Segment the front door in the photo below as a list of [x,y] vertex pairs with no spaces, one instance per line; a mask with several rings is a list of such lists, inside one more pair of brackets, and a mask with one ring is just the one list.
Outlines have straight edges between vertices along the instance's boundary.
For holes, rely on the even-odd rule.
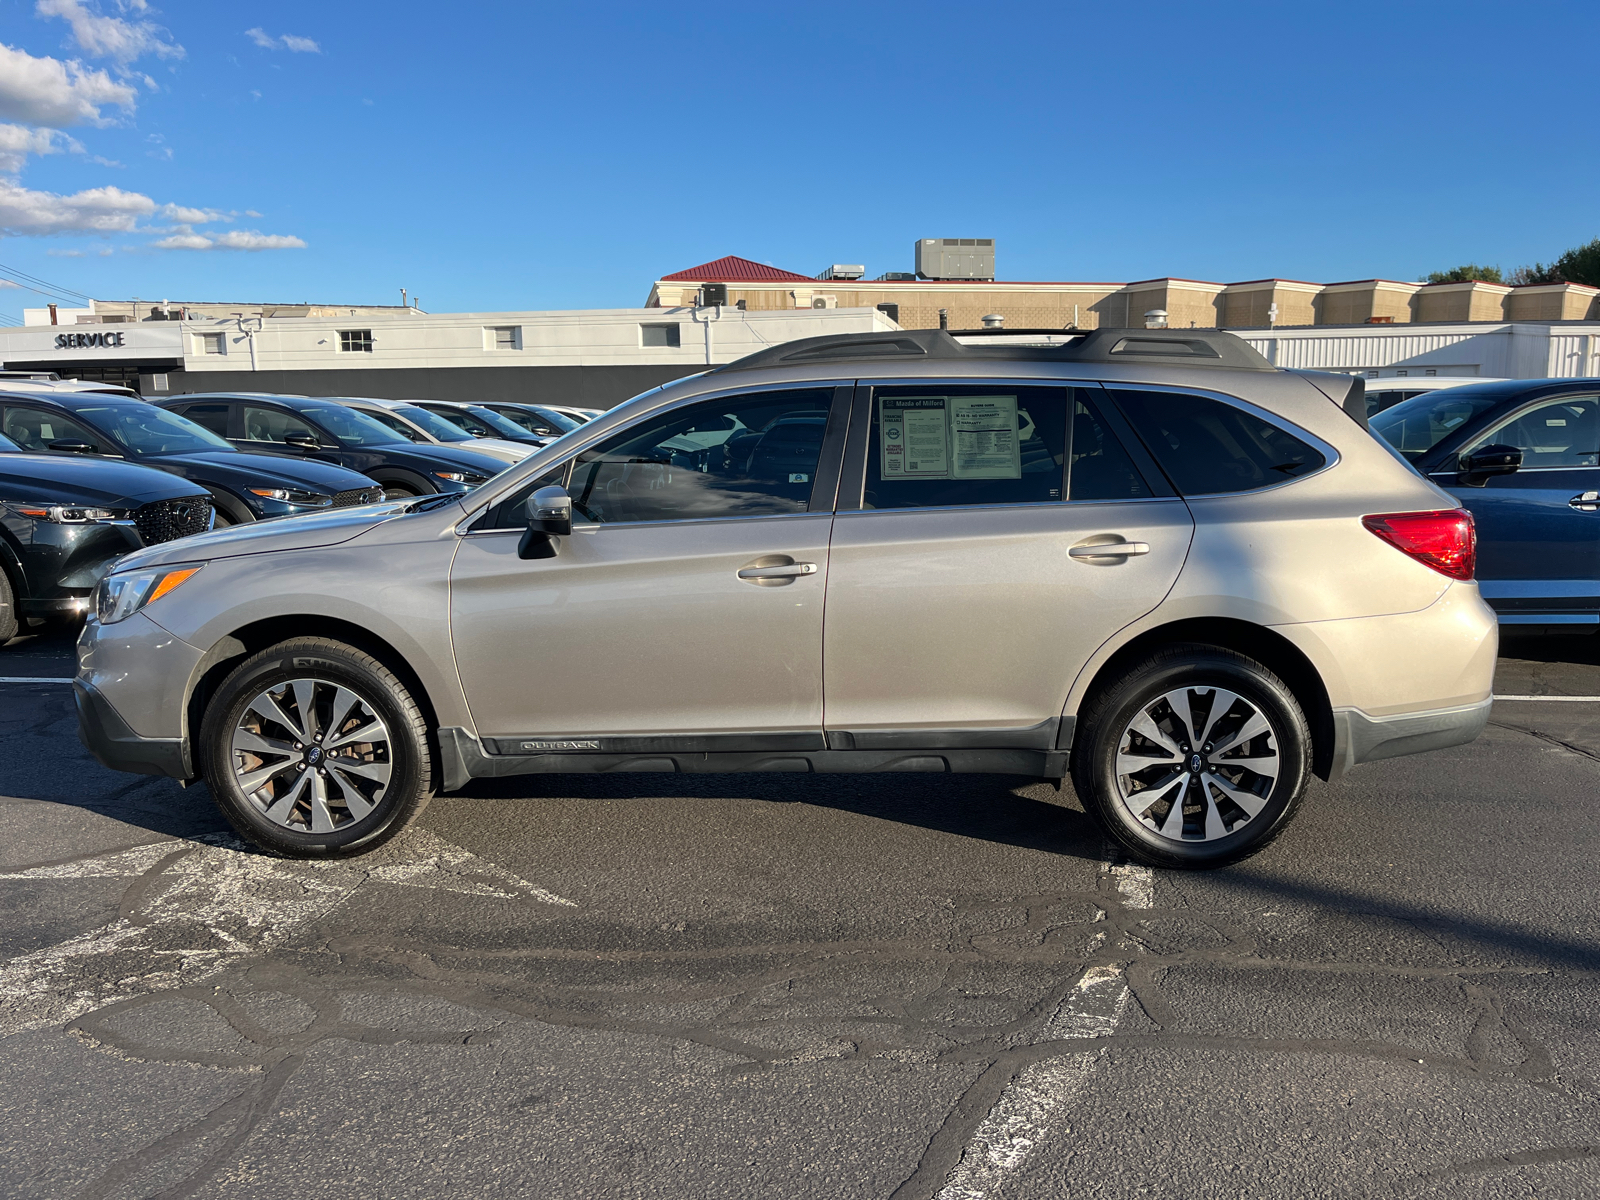
[[1455,472],[1435,476],[1474,516],[1478,542],[1477,574],[1483,594],[1506,624],[1600,624],[1600,446],[1600,398],[1593,394],[1546,399],[1518,413],[1475,441],[1474,445],[1507,444],[1523,450],[1523,467],[1512,474],[1490,477],[1480,486],[1470,486]]
[[[460,542],[451,573],[451,621],[458,669],[478,732],[511,753],[564,748],[611,750],[815,749],[821,746],[823,604],[833,503],[849,388],[813,387],[730,394],[649,416],[582,452],[555,476],[548,474],[496,505]],[[528,494],[561,479],[574,499],[574,531],[559,541],[557,557],[524,560],[518,555]]]
[[825,723],[831,745],[864,749],[959,747],[1053,748],[1068,688],[1092,653],[1119,629],[1155,607],[1172,587],[1194,530],[1186,504],[1169,493],[1156,471],[1140,471],[1103,411],[1100,389],[995,382],[975,386],[923,385],[863,388],[845,479],[859,505],[841,503],[834,531],[827,594]]

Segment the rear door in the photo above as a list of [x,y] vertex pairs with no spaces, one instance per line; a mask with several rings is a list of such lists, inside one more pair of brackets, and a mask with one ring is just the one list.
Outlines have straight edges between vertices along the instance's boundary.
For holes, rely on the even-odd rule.
[[1480,487],[1469,484],[1455,471],[1435,474],[1434,478],[1474,514],[1478,540],[1478,577],[1483,594],[1506,624],[1600,624],[1600,396],[1589,392],[1540,400],[1521,409],[1474,440],[1468,450],[1495,443],[1516,446],[1523,451],[1523,466],[1513,474],[1489,477]]
[[825,725],[833,748],[882,749],[937,747],[1054,748],[1068,688],[1086,661],[1113,634],[1160,603],[1177,577],[1194,531],[1188,508],[1170,490],[1140,447],[1126,445],[1098,386],[961,381],[858,386],[829,567],[825,645]]

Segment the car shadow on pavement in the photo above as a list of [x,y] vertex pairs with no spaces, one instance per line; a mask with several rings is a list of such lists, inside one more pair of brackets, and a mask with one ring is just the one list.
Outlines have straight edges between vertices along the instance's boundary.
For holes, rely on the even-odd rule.
[[1500,658],[1536,662],[1600,665],[1600,634],[1593,633],[1575,636],[1561,635],[1544,635],[1509,632],[1502,627],[1499,654]]
[[1094,822],[1075,806],[1069,784],[1059,793],[1048,783],[1008,776],[887,773],[878,775],[783,773],[715,774],[619,773],[527,775],[474,781],[457,796],[484,800],[581,798],[598,800],[669,799],[743,800],[777,804],[802,803],[982,841],[1090,860],[1104,858],[1103,838]]

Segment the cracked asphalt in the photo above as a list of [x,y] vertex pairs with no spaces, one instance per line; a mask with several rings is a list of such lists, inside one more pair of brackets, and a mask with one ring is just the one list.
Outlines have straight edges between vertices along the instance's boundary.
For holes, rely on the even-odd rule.
[[[1359,768],[1340,786],[1315,785],[1294,827],[1257,859],[1210,875],[1154,873],[1111,860],[1068,789],[991,777],[632,776],[511,779],[435,800],[415,829],[374,856],[336,864],[295,864],[253,853],[229,834],[202,788],[104,771],[78,746],[68,688],[0,683],[0,1194],[9,1197],[705,1197],[1049,1200],[1059,1197],[1592,1197],[1600,1194],[1600,835],[1600,704],[1504,701],[1473,746]],[[1497,693],[1600,696],[1600,638],[1507,641]],[[0,651],[0,675],[69,676],[69,639],[27,638]]]

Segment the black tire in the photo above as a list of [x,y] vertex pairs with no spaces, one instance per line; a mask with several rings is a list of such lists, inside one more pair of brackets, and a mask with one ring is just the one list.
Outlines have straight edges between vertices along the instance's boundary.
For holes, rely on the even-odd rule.
[[[431,761],[425,721],[415,700],[394,673],[371,655],[331,639],[298,637],[254,654],[227,676],[209,702],[201,726],[198,758],[214,799],[229,822],[243,836],[268,851],[295,858],[334,858],[371,850],[399,832],[422,812],[431,796]],[[281,772],[263,781],[252,798],[241,788],[238,770],[253,771],[272,766],[278,759],[233,750],[241,722],[257,725],[257,735],[307,751],[299,757],[311,761],[310,747],[292,739],[295,726],[262,721],[249,707],[264,693],[284,685],[282,713],[291,720],[302,719],[292,682],[310,682],[310,708],[319,713],[310,725],[331,724],[332,708],[345,691],[354,695],[362,707],[350,709],[339,730],[371,727],[360,723],[375,718],[383,723],[386,740],[344,747],[349,759],[333,754],[334,729],[323,730],[314,745],[330,742],[329,752],[319,755],[322,770],[291,758]],[[387,766],[387,780],[353,802],[332,796],[329,787],[340,791],[363,780],[337,770],[340,764],[369,768]],[[322,811],[333,814],[330,828],[314,830],[310,799],[317,786],[330,798]],[[281,821],[266,815],[275,798],[290,805]],[[303,774],[308,782],[299,802],[289,795]],[[357,805],[371,803],[370,811],[357,814]]]
[[213,529],[217,529],[234,526],[236,523],[231,517],[219,508],[215,508],[213,516]]
[[[1072,763],[1073,782],[1080,800],[1107,835],[1133,859],[1155,867],[1206,870],[1235,862],[1264,848],[1284,829],[1303,796],[1311,771],[1311,738],[1305,715],[1289,688],[1264,665],[1232,650],[1201,644],[1178,644],[1162,649],[1141,660],[1089,699],[1082,713]],[[1208,689],[1223,688],[1245,702],[1214,715],[1225,742],[1230,718],[1237,732],[1246,732],[1247,710],[1253,708],[1269,726],[1267,733],[1234,746],[1222,745],[1213,761],[1209,746],[1192,746],[1175,735],[1168,739],[1182,750],[1170,786],[1158,782],[1167,777],[1166,752],[1155,742],[1133,737],[1132,722],[1150,709],[1172,714],[1172,705],[1162,708],[1162,697],[1182,689],[1196,689],[1193,704],[1206,705]],[[1157,765],[1119,777],[1117,764],[1126,734],[1130,753],[1151,753]],[[1227,780],[1260,809],[1252,817],[1211,782]],[[1269,778],[1227,760],[1254,754],[1249,760],[1277,773]],[[1189,725],[1211,724],[1211,707],[1191,708]],[[1144,793],[1133,789],[1146,782],[1153,802],[1141,815],[1135,807]],[[1158,732],[1186,731],[1186,725],[1163,719],[1153,725]],[[1177,796],[1189,798],[1172,825]],[[1197,756],[1203,765],[1187,772]],[[1211,691],[1209,706],[1220,697]]]
[[19,631],[15,597],[8,575],[0,568],[0,646],[4,645],[17,635]]
[[387,501],[415,498],[423,494],[420,490],[404,482],[387,482],[381,484],[382,492],[382,500]]

